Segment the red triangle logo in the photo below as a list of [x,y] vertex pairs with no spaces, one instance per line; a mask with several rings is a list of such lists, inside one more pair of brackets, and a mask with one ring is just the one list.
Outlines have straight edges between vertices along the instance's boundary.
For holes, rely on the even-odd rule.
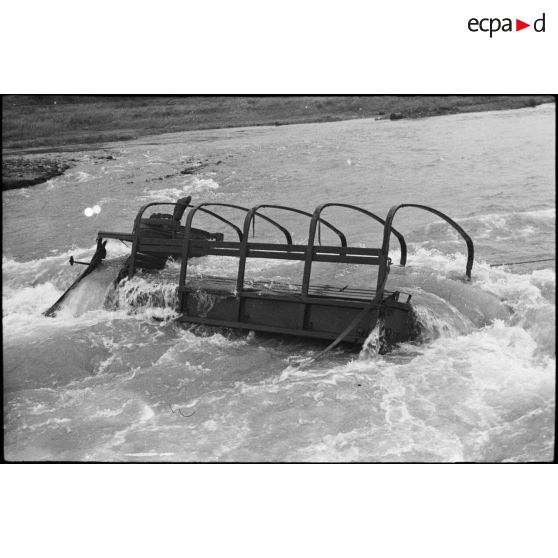
[[516,19],[516,31],[519,31],[528,27],[530,27],[530,24],[523,22],[522,20]]

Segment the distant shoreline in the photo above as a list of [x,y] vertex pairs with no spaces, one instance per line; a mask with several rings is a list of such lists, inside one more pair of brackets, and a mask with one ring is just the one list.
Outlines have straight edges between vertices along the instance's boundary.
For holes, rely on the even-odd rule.
[[[3,96],[3,138],[2,189],[20,188],[42,183],[61,174],[71,166],[71,161],[59,154],[87,150],[101,150],[108,143],[168,133],[239,127],[264,126],[330,122],[366,118],[389,120],[412,119],[463,113],[519,109],[555,102],[555,97],[546,95],[498,96],[335,96],[211,97],[169,97],[51,96],[7,96]],[[59,155],[38,157],[32,155]]]
[[3,150],[38,148],[46,149],[65,146],[96,144],[132,139],[149,135],[195,130],[337,121],[358,118],[418,118],[467,112],[478,112],[533,107],[556,100],[552,95],[499,96],[306,96],[246,97],[165,97],[55,96],[7,96],[3,97],[3,119],[2,136]]

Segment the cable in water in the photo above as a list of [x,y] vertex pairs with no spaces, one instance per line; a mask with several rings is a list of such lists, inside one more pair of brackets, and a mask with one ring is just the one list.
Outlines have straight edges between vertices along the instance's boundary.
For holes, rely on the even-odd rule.
[[494,264],[490,264],[490,267],[495,267],[509,265],[516,265],[532,263],[546,262],[550,261],[554,261],[557,259],[555,258],[547,258],[543,259],[540,259],[527,261],[511,262]]

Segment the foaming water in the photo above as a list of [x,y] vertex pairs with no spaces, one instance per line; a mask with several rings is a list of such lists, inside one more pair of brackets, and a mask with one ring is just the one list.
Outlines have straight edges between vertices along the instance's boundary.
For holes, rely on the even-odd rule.
[[175,187],[155,189],[146,189],[144,194],[140,199],[147,201],[152,201],[159,202],[164,201],[173,202],[187,195],[195,195],[204,199],[209,199],[213,196],[215,191],[219,188],[219,184],[210,178],[200,178],[193,176],[184,180],[183,183]]
[[141,273],[129,280],[125,280],[105,299],[109,308],[123,309],[130,314],[139,315],[148,318],[169,319],[178,317],[178,290],[176,281],[166,283],[143,278]]
[[[491,268],[490,263],[519,261],[529,255],[554,255],[553,106],[542,109],[447,117],[397,123],[364,121],[245,130],[219,130],[154,138],[147,148],[138,141],[114,145],[114,161],[87,156],[69,175],[52,180],[54,185],[3,193],[5,219],[3,270],[5,453],[12,460],[188,461],[546,461],[553,456],[555,398],[555,269],[548,263]],[[452,215],[474,237],[476,252],[472,281],[465,281],[465,246],[446,224],[409,211],[395,223],[409,241],[408,266],[400,268],[395,245],[388,287],[410,294],[423,329],[420,339],[379,356],[373,334],[363,349],[337,348],[315,363],[309,363],[324,343],[178,324],[176,319],[178,262],[170,262],[161,274],[141,273],[114,288],[114,279],[130,248],[111,240],[108,260],[73,290],[55,318],[41,315],[84,270],[66,265],[70,256],[86,262],[94,252],[93,240],[98,229],[130,231],[138,206],[149,201],[172,201],[187,194],[200,202],[219,198],[237,204],[278,203],[311,209],[320,202],[339,199],[339,183],[346,201],[362,204],[381,215],[395,202],[425,203]],[[255,260],[247,271],[247,279],[301,282],[298,262]],[[356,266],[317,267],[313,280],[320,283],[370,285],[369,272]],[[209,257],[194,259],[188,269],[192,276],[236,274],[238,260]],[[377,243],[380,231],[340,213],[337,221],[352,244]],[[225,162],[191,177],[178,174],[187,157],[202,157],[204,150]],[[287,215],[284,221],[302,244],[308,222]],[[81,210],[102,199],[103,212],[87,221]],[[37,220],[33,208],[47,207],[51,226]],[[479,118],[491,132],[489,140],[479,129]],[[372,204],[370,184],[384,185],[375,189]],[[483,160],[483,165],[469,166],[471,160]]]

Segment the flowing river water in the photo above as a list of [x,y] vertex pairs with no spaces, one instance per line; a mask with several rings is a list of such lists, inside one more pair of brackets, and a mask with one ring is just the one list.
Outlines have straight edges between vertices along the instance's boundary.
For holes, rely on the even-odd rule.
[[[176,133],[105,145],[102,149],[71,154],[76,165],[64,175],[38,186],[3,192],[3,266],[4,452],[8,460],[111,461],[547,461],[553,458],[555,399],[555,261],[494,268],[488,264],[555,257],[555,106],[545,105],[534,108],[397,121],[352,120],[343,122]],[[111,293],[115,268],[104,264],[76,289],[55,319],[41,316],[84,269],[66,264],[71,254],[79,261],[92,257],[97,230],[130,231],[140,205],[153,201],[173,201],[189,193],[195,202],[226,202],[250,207],[259,203],[290,205],[309,211],[327,201],[356,204],[385,217],[390,206],[404,202],[431,205],[452,217],[474,238],[476,255],[471,282],[464,282],[466,245],[444,221],[415,209],[402,209],[394,222],[409,244],[408,266],[397,267],[397,245],[392,245],[394,263],[387,286],[411,293],[424,328],[420,339],[381,356],[371,350],[338,348],[304,369],[296,363],[319,352],[325,345],[296,339],[189,327],[174,320],[176,294],[173,284],[150,280],[141,274]],[[346,210],[332,210],[325,216],[346,233],[350,244],[378,246],[383,228]],[[368,268],[320,264],[312,278],[321,283],[374,286]],[[250,278],[300,282],[300,263],[257,259],[247,267]],[[234,276],[238,262],[209,256],[192,261],[192,270]],[[308,221],[291,214],[271,214],[294,231],[295,241],[305,243]],[[109,257],[123,258],[130,250],[117,241],[108,242]],[[270,240],[274,231],[258,220],[256,233]],[[83,209],[99,204],[102,212],[88,219]],[[200,220],[199,227],[221,230],[214,222]],[[172,261],[163,276],[178,266]]]

